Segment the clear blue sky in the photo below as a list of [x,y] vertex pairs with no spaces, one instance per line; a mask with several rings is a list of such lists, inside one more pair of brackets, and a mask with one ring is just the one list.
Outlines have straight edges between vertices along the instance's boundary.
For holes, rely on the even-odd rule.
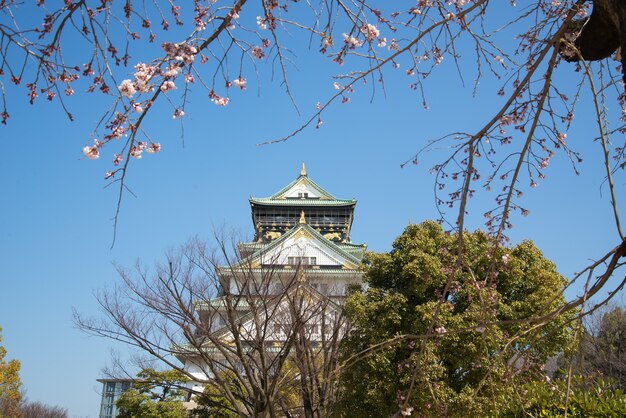
[[[358,199],[352,237],[354,242],[366,242],[372,251],[386,251],[408,223],[437,218],[433,195],[433,177],[427,171],[442,154],[432,153],[415,166],[400,169],[400,164],[411,157],[426,141],[454,131],[476,129],[496,103],[499,85],[483,82],[475,99],[469,86],[462,86],[450,61],[426,84],[430,110],[422,109],[420,98],[407,87],[409,81],[402,71],[388,71],[386,97],[378,87],[372,104],[369,86],[354,94],[349,105],[336,105],[326,114],[321,129],[308,129],[287,143],[258,147],[259,142],[280,137],[298,126],[319,101],[334,93],[329,65],[318,53],[296,50],[298,68],[290,67],[292,87],[303,117],[296,113],[277,80],[271,80],[269,66],[262,66],[258,81],[250,74],[246,92],[232,91],[230,106],[223,108],[211,104],[204,93],[193,95],[184,120],[184,145],[179,124],[166,114],[148,119],[148,127],[163,147],[162,153],[133,162],[128,183],[137,196],[124,195],[116,245],[110,249],[117,190],[104,188],[103,173],[110,168],[108,154],[96,161],[85,160],[81,152],[107,101],[78,94],[68,102],[78,121],[70,123],[56,105],[42,102],[28,106],[24,89],[8,88],[12,108],[9,125],[0,127],[4,171],[0,179],[0,323],[9,357],[22,361],[22,379],[29,398],[69,408],[71,416],[98,416],[100,398],[97,380],[111,349],[126,350],[110,341],[84,335],[72,323],[72,307],[87,315],[99,315],[94,293],[117,282],[113,261],[130,267],[138,259],[148,263],[163,259],[163,253],[195,236],[209,239],[213,228],[223,226],[252,234],[248,196],[268,196],[295,178],[305,161],[310,177],[337,197]],[[616,243],[607,190],[599,167],[600,147],[591,141],[595,134],[589,103],[584,100],[567,140],[585,155],[580,176],[575,176],[563,154],[557,154],[546,171],[547,177],[537,189],[527,190],[523,202],[532,211],[527,218],[513,218],[512,242],[531,238],[567,277]],[[471,201],[468,227],[472,229],[483,226],[483,209],[493,203],[493,195],[481,193]],[[617,177],[618,194],[625,187],[623,171]]]

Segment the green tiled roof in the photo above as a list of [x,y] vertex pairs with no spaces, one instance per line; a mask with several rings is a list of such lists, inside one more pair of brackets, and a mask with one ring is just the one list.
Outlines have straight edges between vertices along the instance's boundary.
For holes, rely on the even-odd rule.
[[[197,309],[201,309],[205,308],[209,306],[215,308],[219,308],[226,307],[227,305],[224,297],[220,297],[207,301],[196,301],[195,305]],[[245,310],[249,309],[249,305],[247,301],[244,297],[242,297],[232,302],[236,310]]]
[[326,238],[311,226],[305,223],[299,223],[280,237],[272,241],[266,246],[260,247],[252,254],[237,264],[245,266],[247,262],[258,257],[263,253],[271,250],[275,247],[282,245],[282,243],[302,228],[306,230],[313,236],[317,237],[321,244],[325,246],[332,251],[341,254],[343,257],[357,265],[361,263],[361,258],[355,255],[351,252]]
[[333,195],[329,193],[316,183],[308,177],[306,173],[302,174],[302,172],[296,179],[284,187],[273,195],[270,197],[275,199],[284,193],[299,181],[302,180],[306,183],[312,188],[319,192],[323,199],[328,200],[337,200]]
[[264,198],[258,198],[250,197],[249,201],[251,204],[266,205],[291,206],[346,206],[357,204],[355,199],[343,200],[337,199],[331,200],[303,198],[286,199]]
[[[347,243],[343,242],[341,243],[337,243],[333,242],[337,247],[351,254],[356,256],[358,258],[362,258],[367,248],[367,244],[359,244]],[[257,250],[265,248],[272,243],[270,242],[250,242],[244,243],[242,242],[237,245],[243,248],[249,249],[255,251],[259,251]]]
[[[358,274],[363,274],[363,270],[359,269],[323,268],[305,268],[305,275],[328,275],[349,274],[353,275]],[[223,270],[224,274],[229,271],[236,272],[242,272],[254,274],[255,273],[260,273],[267,272],[269,268],[228,268]],[[298,269],[281,269],[275,268],[275,273],[284,272],[296,272]]]

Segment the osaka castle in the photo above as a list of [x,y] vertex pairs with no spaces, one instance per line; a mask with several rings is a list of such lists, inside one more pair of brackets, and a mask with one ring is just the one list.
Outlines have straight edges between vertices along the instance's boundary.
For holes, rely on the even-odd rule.
[[[214,297],[196,301],[195,308],[203,326],[195,332],[190,344],[182,345],[176,355],[185,365],[185,371],[196,379],[188,388],[197,393],[223,373],[254,386],[251,376],[266,376],[270,380],[278,374],[287,360],[292,367],[300,368],[294,358],[314,358],[323,354],[325,360],[337,362],[339,342],[348,328],[342,312],[342,305],[351,286],[360,286],[362,282],[361,262],[367,245],[351,243],[351,229],[357,200],[336,198],[310,178],[303,163],[299,175],[291,182],[269,197],[249,199],[254,230],[253,242],[238,243],[237,260],[215,267],[215,280],[218,284]],[[246,387],[247,394],[256,388]],[[325,367],[327,372],[332,372],[332,367]]]

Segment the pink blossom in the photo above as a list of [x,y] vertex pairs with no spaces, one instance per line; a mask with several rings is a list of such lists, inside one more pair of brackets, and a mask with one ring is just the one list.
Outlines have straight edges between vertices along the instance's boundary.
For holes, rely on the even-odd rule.
[[118,87],[118,89],[122,95],[130,99],[136,92],[136,90],[134,84],[131,80],[127,79],[126,79],[122,81],[122,82]]
[[164,50],[167,54],[169,58],[179,61],[182,61],[186,64],[192,64],[197,53],[197,48],[193,46],[186,43],[181,43],[175,44],[170,42],[166,42],[161,45]]
[[216,105],[223,106],[223,107],[229,104],[229,99],[224,97],[219,97],[213,100],[213,101]]
[[241,89],[241,90],[245,90],[246,88],[246,80],[240,76],[239,77],[239,78],[233,80],[233,84]]
[[251,51],[253,56],[258,59],[262,59],[265,55],[264,51],[259,47],[253,47]]
[[356,47],[360,47],[363,43],[364,42],[360,40],[351,35],[349,35],[344,33],[343,35],[344,39],[344,43],[351,49],[355,49]]
[[160,151],[161,147],[160,143],[151,143],[150,147],[146,148],[146,152],[152,154],[158,153]]
[[173,119],[177,119],[182,117],[186,114],[185,113],[184,111],[180,109],[176,109],[173,114]]
[[181,67],[177,64],[170,64],[167,68],[164,74],[166,77],[173,77],[177,76],[181,69]]
[[163,92],[167,92],[176,89],[176,87],[173,81],[169,80],[165,80],[167,81],[164,81],[160,88],[160,90]]
[[407,406],[403,406],[400,411],[400,415],[403,416],[411,416],[413,409],[413,407]]
[[99,152],[98,147],[99,146],[96,145],[92,146],[85,146],[83,149],[83,154],[89,159],[94,160],[99,158]]
[[257,19],[257,24],[260,29],[263,30],[267,29],[267,25],[264,18],[260,16],[257,16],[256,21]]
[[152,87],[149,82],[158,69],[154,66],[147,65],[143,63],[140,63],[134,66],[135,72],[135,82],[134,86],[136,90],[140,93],[145,93],[151,90]]
[[365,24],[367,25],[362,26],[360,30],[364,35],[366,39],[370,42],[372,41],[379,36],[380,33],[378,29],[375,25],[369,24]]
[[130,150],[130,156],[136,159],[138,159],[142,158],[141,154],[143,150],[142,150],[137,147],[133,146]]

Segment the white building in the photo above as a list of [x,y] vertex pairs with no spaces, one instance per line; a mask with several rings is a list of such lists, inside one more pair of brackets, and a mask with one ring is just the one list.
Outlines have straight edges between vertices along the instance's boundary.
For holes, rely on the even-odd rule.
[[[226,370],[240,377],[257,372],[255,367],[280,367],[279,361],[298,349],[313,350],[317,353],[327,352],[330,345],[336,350],[346,329],[341,307],[350,285],[360,285],[362,281],[361,263],[367,245],[351,243],[350,234],[356,200],[337,199],[309,178],[303,163],[300,176],[269,198],[250,198],[255,235],[253,242],[239,244],[239,260],[231,265],[219,267],[217,273],[221,287],[219,297],[195,304],[206,329],[196,331],[196,342],[182,347],[177,357],[185,363],[185,369],[199,380],[191,388],[200,392],[206,379]],[[333,362],[339,355],[335,352]]]

